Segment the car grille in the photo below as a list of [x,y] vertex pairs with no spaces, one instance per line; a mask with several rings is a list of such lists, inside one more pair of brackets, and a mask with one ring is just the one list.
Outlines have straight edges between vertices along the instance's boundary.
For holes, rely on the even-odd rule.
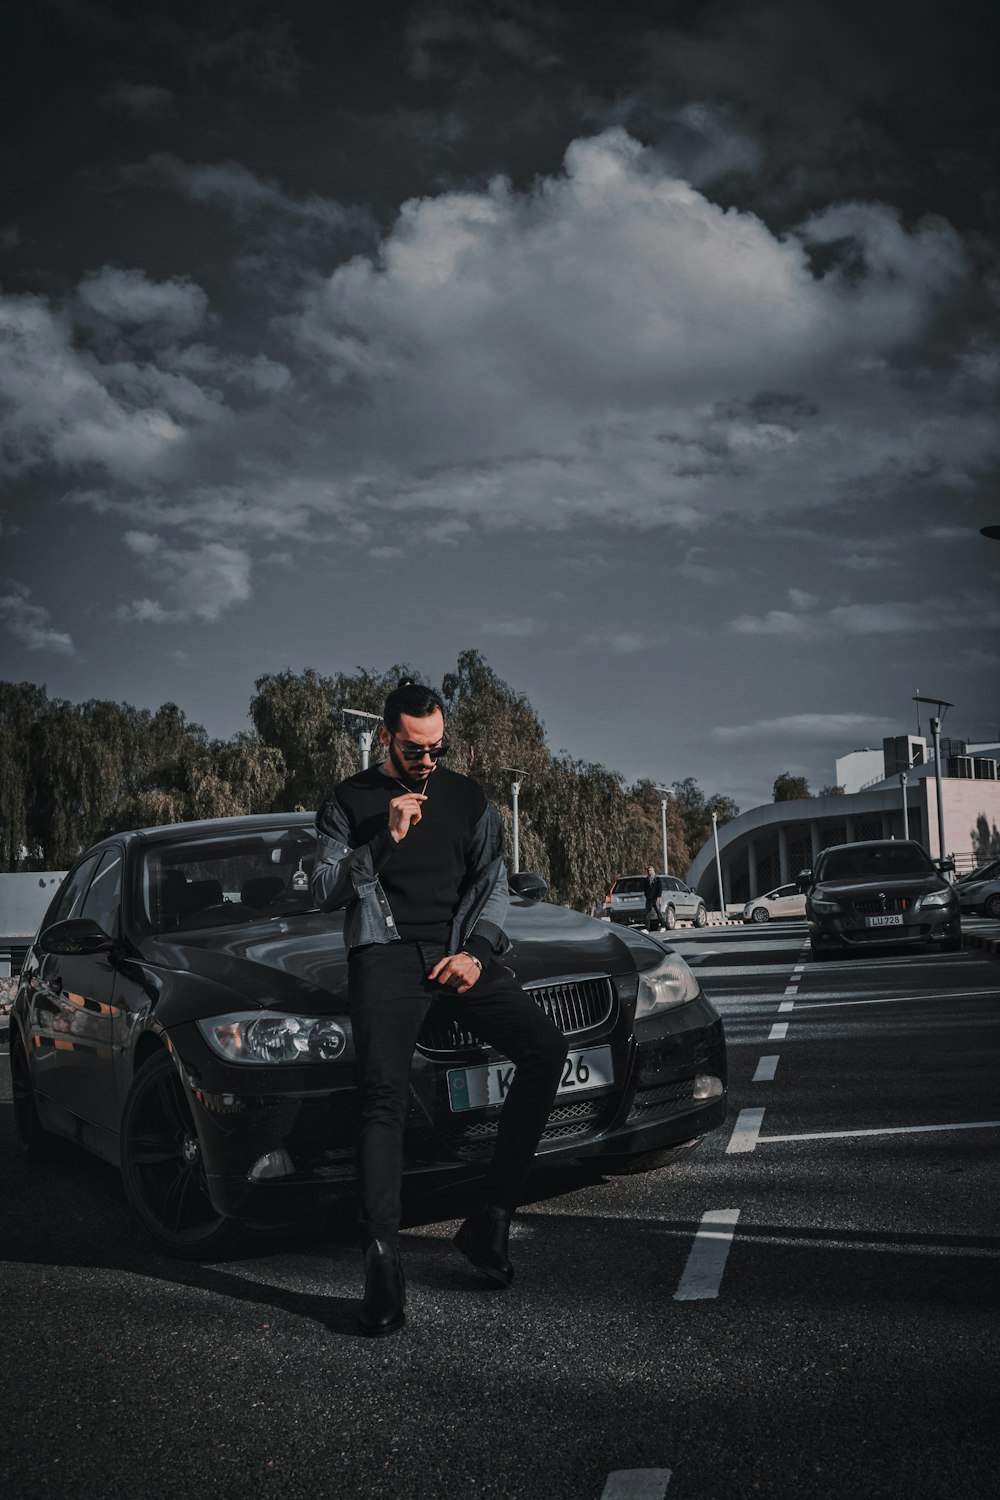
[[[615,1004],[615,988],[609,976],[592,976],[543,985],[525,985],[525,991],[566,1036],[574,1036],[603,1024],[612,1016]],[[436,1053],[458,1051],[482,1045],[481,1039],[455,1021],[432,1013],[425,1022],[418,1039],[418,1046],[423,1050]]]
[[[614,1109],[616,1100],[609,1100],[607,1094],[593,1099],[553,1105],[541,1135],[540,1144],[577,1138],[593,1134],[602,1127]],[[486,1159],[492,1155],[499,1126],[499,1117],[472,1122],[456,1122],[446,1127],[442,1133],[456,1152],[466,1160]]]
[[637,1089],[634,1101],[627,1118],[631,1121],[659,1119],[685,1113],[693,1100],[694,1079],[680,1081],[645,1089]]
[[907,899],[896,896],[888,897],[883,901],[879,899],[860,900],[853,902],[854,909],[861,915],[899,914],[906,911],[910,904]]

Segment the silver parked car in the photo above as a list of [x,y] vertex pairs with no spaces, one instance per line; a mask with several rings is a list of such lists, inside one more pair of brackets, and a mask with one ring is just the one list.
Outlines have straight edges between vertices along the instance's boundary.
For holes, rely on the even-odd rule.
[[956,882],[953,888],[962,912],[980,914],[995,919],[1000,918],[1000,858],[963,875]]
[[[678,878],[659,873],[661,894],[657,904],[661,914],[661,926],[668,930],[674,928],[678,920],[688,920],[701,927],[707,924],[707,910],[701,897]],[[604,912],[612,922],[625,925],[642,925],[646,907],[645,888],[646,874],[631,874],[618,877],[605,899]]]
[[742,916],[745,923],[763,924],[771,920],[790,919],[805,919],[805,897],[796,884],[792,883],[778,887],[764,895],[751,899],[744,907]]

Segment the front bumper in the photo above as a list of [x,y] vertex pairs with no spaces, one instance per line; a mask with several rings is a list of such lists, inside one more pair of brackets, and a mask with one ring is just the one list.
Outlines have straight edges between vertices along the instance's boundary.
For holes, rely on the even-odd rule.
[[942,910],[938,912],[929,910],[906,915],[903,924],[894,926],[866,927],[863,918],[846,913],[821,917],[811,914],[808,918],[809,937],[813,947],[839,950],[935,943],[958,940],[961,932],[960,918],[957,911]]
[[[357,1096],[352,1062],[250,1068],[217,1060],[193,1025],[178,1027],[172,1037],[196,1123],[210,1198],[219,1213],[257,1223],[291,1222],[342,1196],[356,1181]],[[611,1047],[616,1080],[609,1088],[556,1098],[536,1154],[544,1160],[628,1155],[682,1143],[717,1127],[725,1120],[727,1072],[722,1021],[702,995],[686,1005],[633,1025],[631,1005],[623,998],[609,1024],[568,1038],[572,1051],[603,1044]],[[415,1052],[404,1141],[406,1177],[468,1170],[492,1155],[502,1106],[456,1112],[451,1108],[447,1077],[449,1069],[481,1065],[499,1056],[489,1048],[478,1047],[447,1055]],[[693,1081],[698,1076],[719,1080],[716,1098],[695,1099]]]

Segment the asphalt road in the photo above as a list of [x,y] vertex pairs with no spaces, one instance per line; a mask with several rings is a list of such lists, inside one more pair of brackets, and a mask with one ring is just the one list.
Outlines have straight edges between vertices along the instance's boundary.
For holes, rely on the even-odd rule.
[[213,1266],[176,1263],[151,1250],[130,1219],[116,1173],[71,1149],[59,1165],[28,1169],[15,1155],[9,1104],[0,1104],[0,1179],[4,1437],[0,1449],[0,1491],[8,1500],[245,1497],[529,1497],[544,1500],[691,1500],[994,1496],[998,1492],[997,1389],[1000,1276],[996,1174],[1000,1127],[997,1067],[999,959],[985,951],[878,956],[815,965],[806,955],[804,925],[681,932],[673,938],[727,1018],[732,1103],[728,1125],[667,1170],[613,1179],[582,1168],[541,1176],[514,1229],[517,1280],[509,1293],[484,1287],[447,1245],[465,1206],[455,1194],[413,1198],[405,1238],[410,1323],[400,1336],[369,1342],[353,1332],[360,1263],[348,1233],[331,1223]]

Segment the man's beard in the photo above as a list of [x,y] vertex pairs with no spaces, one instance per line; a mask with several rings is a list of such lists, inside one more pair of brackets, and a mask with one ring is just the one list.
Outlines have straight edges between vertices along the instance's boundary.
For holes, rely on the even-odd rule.
[[411,789],[419,791],[425,786],[431,772],[416,778],[412,776],[405,764],[397,754],[394,744],[390,743],[389,748],[389,759],[399,779]]

